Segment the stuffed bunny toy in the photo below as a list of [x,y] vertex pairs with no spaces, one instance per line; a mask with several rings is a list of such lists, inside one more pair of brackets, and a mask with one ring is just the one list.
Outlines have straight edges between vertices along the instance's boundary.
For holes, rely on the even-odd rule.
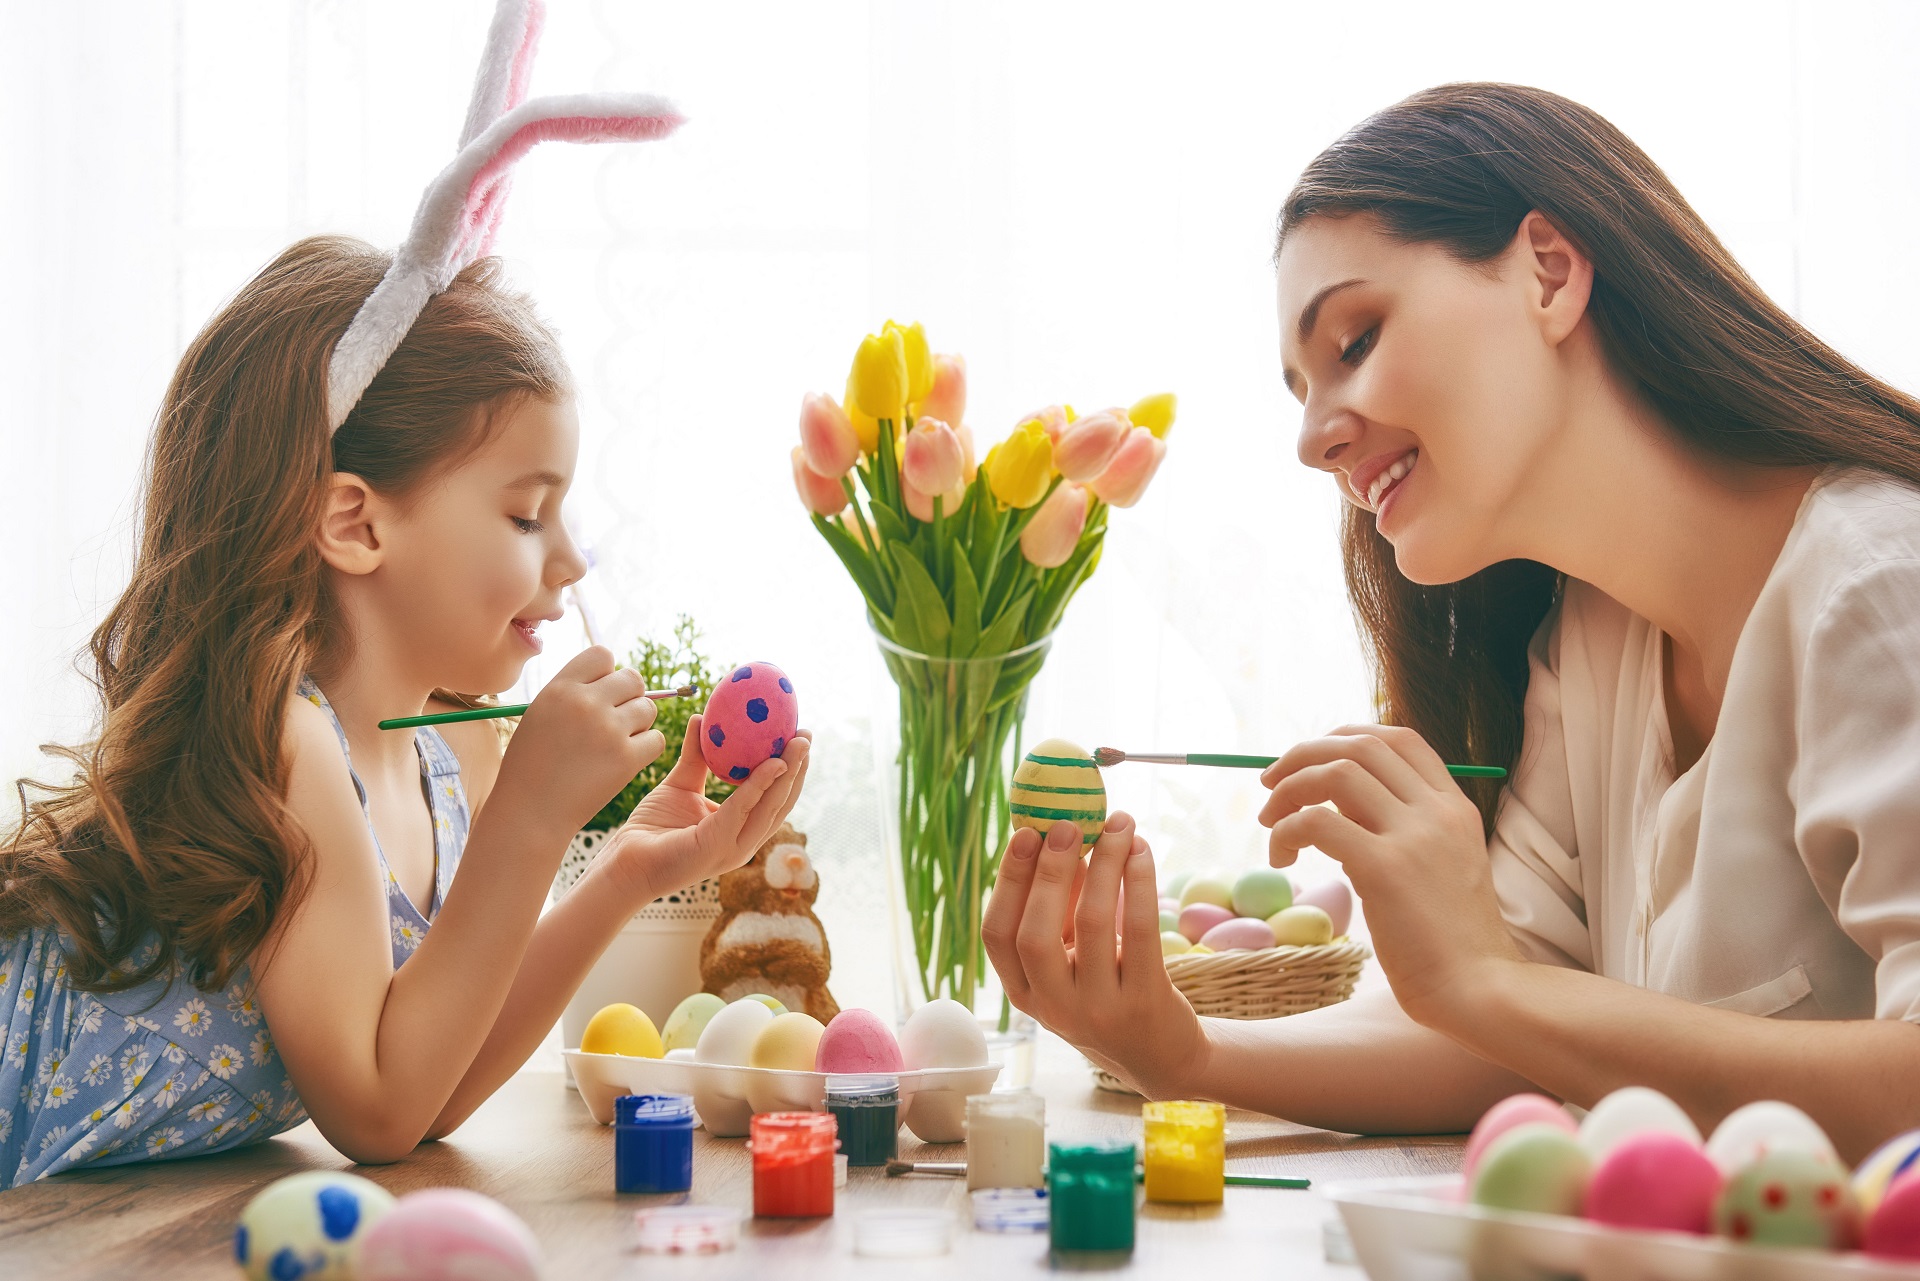
[[826,986],[831,960],[825,932],[811,908],[818,895],[818,879],[806,850],[806,836],[784,823],[746,864],[718,878],[722,909],[701,946],[700,970],[705,990],[730,1002],[752,994],[765,994],[826,1024],[840,1009]]

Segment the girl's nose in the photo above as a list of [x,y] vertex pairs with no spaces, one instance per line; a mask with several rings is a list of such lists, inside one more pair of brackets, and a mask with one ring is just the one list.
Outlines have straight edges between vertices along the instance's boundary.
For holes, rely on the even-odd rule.
[[568,586],[582,578],[589,567],[588,560],[564,525],[560,526],[559,547],[549,559],[548,576],[550,583],[557,588]]
[[1310,398],[1305,410],[1297,443],[1297,455],[1302,464],[1311,468],[1328,471],[1339,470],[1339,461],[1360,436],[1364,424],[1359,416],[1337,405],[1322,408],[1316,407]]

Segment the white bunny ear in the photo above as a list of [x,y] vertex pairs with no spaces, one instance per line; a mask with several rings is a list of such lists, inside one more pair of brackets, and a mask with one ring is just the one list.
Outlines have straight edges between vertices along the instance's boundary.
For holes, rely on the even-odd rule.
[[458,145],[463,149],[502,116],[525,101],[533,62],[546,15],[543,0],[499,0],[490,27]]
[[675,108],[662,97],[634,94],[583,94],[539,98],[507,113],[461,151],[424,192],[407,241],[396,253],[392,265],[334,348],[328,372],[329,430],[337,431],[368,386],[399,345],[430,298],[447,287],[459,271],[487,251],[503,210],[504,194],[512,166],[537,143],[550,140],[584,143],[651,140],[667,136],[684,121]]

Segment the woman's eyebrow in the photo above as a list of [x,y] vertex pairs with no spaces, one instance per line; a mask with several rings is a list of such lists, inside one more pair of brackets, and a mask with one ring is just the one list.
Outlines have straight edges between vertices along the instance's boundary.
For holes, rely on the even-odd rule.
[[1344,289],[1367,283],[1364,279],[1354,278],[1326,285],[1314,295],[1303,308],[1299,315],[1296,328],[1298,339],[1303,344],[1309,340],[1316,325],[1321,307],[1330,296]]

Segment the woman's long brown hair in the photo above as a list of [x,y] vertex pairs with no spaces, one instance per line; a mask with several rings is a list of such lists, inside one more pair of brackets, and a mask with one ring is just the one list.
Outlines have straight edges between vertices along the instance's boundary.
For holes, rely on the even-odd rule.
[[[323,389],[330,350],[386,269],[390,258],[355,240],[318,236],[292,245],[239,292],[191,343],[165,393],[150,451],[136,562],[127,588],[93,636],[89,653],[103,708],[98,739],[83,746],[46,748],[75,767],[71,782],[18,782],[23,817],[0,845],[0,938],[37,926],[59,930],[72,982],[85,989],[116,990],[179,971],[207,990],[225,986],[305,892],[305,836],[285,804],[289,768],[281,742],[287,704],[298,679],[318,658],[341,659],[344,645],[316,541],[332,472],[350,472],[400,498],[483,442],[495,408],[523,395],[551,399],[566,393],[567,375],[555,344],[525,299],[502,288],[493,259],[473,264],[428,306],[338,433],[329,439]],[[138,964],[135,951],[150,940],[158,950]]]
[[[1463,262],[1484,264],[1507,250],[1527,213],[1540,211],[1590,259],[1595,274],[1588,312],[1615,375],[1681,439],[1708,456],[1766,466],[1859,465],[1920,485],[1920,401],[1867,374],[1814,336],[1762,293],[1658,167],[1628,138],[1596,112],[1543,89],[1471,82],[1425,90],[1373,116],[1322,152],[1305,170],[1282,207],[1278,240],[1312,218],[1370,215],[1399,240],[1438,245]],[[1374,666],[1378,711],[1386,721],[1416,728],[1445,759],[1515,766],[1520,747],[1528,643],[1558,595],[1559,575],[1539,563],[1509,560],[1442,587],[1415,585],[1398,572],[1392,549],[1366,513],[1348,508],[1342,545],[1349,591]],[[1491,832],[1499,786],[1475,783],[1470,789]]]

